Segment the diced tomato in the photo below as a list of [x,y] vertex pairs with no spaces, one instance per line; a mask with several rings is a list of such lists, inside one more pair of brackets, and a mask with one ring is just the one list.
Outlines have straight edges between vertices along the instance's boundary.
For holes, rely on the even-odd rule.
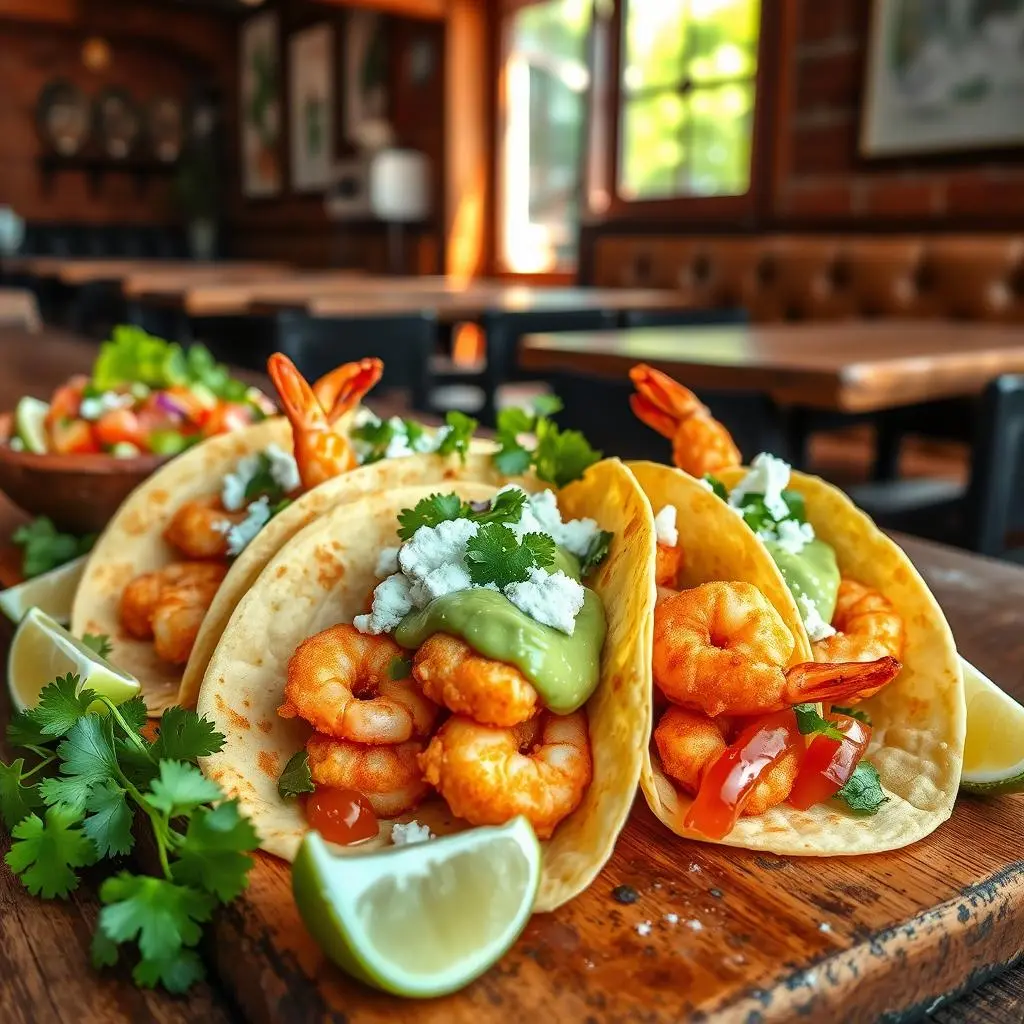
[[871,727],[857,719],[846,715],[833,713],[826,717],[844,734],[842,740],[820,735],[815,736],[807,749],[798,775],[789,797],[790,805],[803,810],[831,798],[850,778],[867,747],[871,736]]
[[62,419],[49,425],[50,445],[53,452],[63,454],[80,454],[97,453],[101,451],[100,443],[94,434],[91,424],[81,419]]
[[69,420],[78,417],[82,396],[85,388],[88,383],[88,378],[80,374],[71,378],[54,392],[50,402],[50,408],[47,418],[47,424],[52,425],[61,420]]
[[253,422],[253,412],[249,406],[234,403],[222,402],[210,412],[203,425],[203,432],[207,436],[231,432],[245,427]]
[[96,438],[103,447],[111,447],[116,444],[128,442],[140,448],[144,446],[143,435],[138,418],[132,410],[127,408],[120,408],[106,411],[96,422],[94,427]]
[[768,769],[789,751],[802,748],[803,742],[793,711],[787,708],[754,722],[743,730],[736,739],[704,773],[698,793],[685,818],[684,825],[712,839],[722,839],[734,827],[754,787]]

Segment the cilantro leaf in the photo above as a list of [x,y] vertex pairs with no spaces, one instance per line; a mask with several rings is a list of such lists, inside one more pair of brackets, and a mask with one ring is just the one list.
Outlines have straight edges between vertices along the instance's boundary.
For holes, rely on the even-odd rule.
[[806,510],[804,497],[799,491],[786,489],[781,492],[782,499],[789,509],[789,518],[801,523],[806,522]]
[[205,978],[205,969],[202,961],[194,950],[182,948],[173,956],[157,960],[143,959],[134,968],[132,974],[133,980],[142,987],[153,988],[158,982],[170,993],[179,994],[188,990],[192,984]]
[[368,449],[361,457],[362,464],[368,464],[382,460],[386,455],[387,450],[396,432],[396,427],[391,421],[370,420],[352,429],[350,435],[354,441],[362,442]]
[[440,523],[468,516],[470,509],[455,493],[448,494],[434,494],[422,499],[411,509],[404,509],[399,512],[398,518],[400,525],[398,535],[402,541],[411,539],[417,530],[424,526],[435,527]]
[[95,859],[94,846],[77,825],[79,816],[72,810],[64,807],[52,807],[46,811],[45,821],[35,814],[31,814],[11,830],[15,840],[5,858],[7,865],[21,880],[30,893],[48,898],[65,897],[77,887],[79,880],[74,869],[93,863]]
[[118,777],[118,766],[113,737],[113,723],[111,718],[90,714],[75,723],[56,750],[61,762],[62,777],[43,780],[39,787],[41,795],[48,805],[64,805],[81,813],[85,807],[92,787]]
[[131,830],[133,814],[126,800],[125,790],[113,780],[107,780],[93,786],[86,797],[85,806],[91,813],[83,821],[83,830],[90,839],[101,857],[129,853],[135,843]]
[[502,440],[502,448],[492,457],[496,467],[504,476],[519,476],[527,472],[532,462],[532,453],[514,440],[510,443]]
[[600,460],[602,453],[592,448],[582,433],[576,430],[561,430],[553,421],[541,419],[536,423],[537,444],[534,454],[534,465],[537,476],[544,481],[553,483],[560,488],[581,477],[589,466]]
[[555,415],[564,408],[564,404],[558,396],[553,394],[543,394],[536,397],[533,402],[533,410],[538,417],[549,417]]
[[97,969],[108,966],[114,966],[118,960],[118,945],[108,937],[101,928],[97,928],[93,935],[90,950],[90,958],[93,965]]
[[856,719],[870,726],[874,725],[870,716],[865,710],[860,708],[833,706],[832,711],[836,713],[843,714]]
[[82,636],[82,643],[103,659],[108,659],[112,651],[112,645],[110,641],[110,637],[104,634],[96,635],[87,633]]
[[304,750],[300,750],[289,759],[278,781],[278,790],[280,797],[285,798],[315,791],[308,762],[308,753]]
[[511,529],[501,524],[488,524],[481,527],[476,535],[468,540],[466,551],[466,561],[470,577],[476,585],[496,584],[500,588],[528,579],[530,568],[542,568],[552,564],[555,556],[555,542],[547,534],[531,533],[524,535],[521,541]]
[[160,720],[158,735],[151,748],[151,756],[157,760],[166,759],[184,761],[194,761],[199,757],[208,756],[219,751],[224,744],[225,736],[217,730],[214,724],[194,711],[175,706],[165,710]]
[[171,870],[175,881],[215,894],[221,902],[227,903],[237,897],[247,885],[247,873],[253,862],[247,853],[256,849],[259,844],[258,836],[250,822],[239,813],[237,800],[223,802],[213,809],[199,808],[190,818],[184,841],[178,850],[178,859]]
[[603,530],[594,536],[589,545],[580,564],[580,575],[585,577],[604,561],[609,552],[611,542],[614,536],[612,532]]
[[853,773],[844,786],[835,794],[835,798],[845,802],[850,810],[857,814],[872,815],[877,812],[881,804],[888,801],[881,786],[879,775],[874,766],[863,760],[857,764]]
[[24,758],[18,758],[9,765],[0,762],[0,816],[9,831],[30,815],[34,809],[42,806],[42,801],[35,786],[26,786],[23,782]]
[[423,424],[411,419],[403,419],[403,423],[409,447],[415,451],[426,435],[427,431]]
[[510,406],[502,409],[498,412],[496,422],[497,432],[500,437],[508,437],[514,442],[518,434],[532,433],[535,427],[537,417],[531,414],[521,407]]
[[394,656],[389,665],[388,672],[389,678],[394,681],[399,681],[407,678],[410,676],[412,664],[410,659]]
[[55,737],[45,734],[41,727],[27,711],[22,711],[12,716],[6,730],[7,741],[12,746],[32,749],[42,747],[54,741]]
[[88,709],[96,697],[95,692],[89,689],[84,689],[77,693],[80,682],[78,675],[69,674],[58,678],[44,687],[40,694],[39,703],[27,713],[45,735],[56,737],[67,734],[74,725],[88,715]]
[[100,899],[105,905],[99,915],[99,925],[107,938],[116,943],[137,940],[143,959],[149,961],[165,961],[175,957],[183,946],[192,946],[199,940],[201,933],[200,923],[208,920],[217,901],[209,894],[162,879],[133,875],[124,871],[104,881],[99,890]]
[[743,498],[741,508],[742,517],[746,523],[755,533],[773,528],[776,522],[775,518],[768,509],[763,494],[748,494]]
[[527,501],[527,493],[515,488],[503,491],[496,495],[486,510],[479,512],[470,512],[470,518],[481,524],[496,523],[511,524],[519,522],[522,516],[523,509]]
[[821,715],[812,702],[795,705],[793,709],[796,717],[798,730],[802,735],[821,735],[834,740],[841,740],[845,737],[840,729]]
[[728,501],[728,492],[724,484],[710,473],[706,473],[702,478],[710,487],[713,493],[723,501]]
[[275,479],[271,470],[272,463],[269,457],[264,453],[258,453],[258,467],[246,486],[244,493],[244,499],[248,502],[263,496],[267,496],[271,503],[275,503],[284,497],[285,491]]
[[145,727],[148,720],[148,710],[143,696],[136,696],[118,705],[118,711],[127,724],[138,734]]
[[437,453],[441,455],[458,454],[463,463],[465,458],[468,451],[471,438],[479,424],[477,420],[457,410],[451,410],[446,415],[445,419],[448,430],[437,448]]
[[95,534],[82,538],[59,532],[49,517],[39,517],[19,527],[12,535],[12,541],[22,549],[22,573],[28,579],[50,571],[86,553],[95,541]]
[[220,789],[214,782],[205,778],[197,767],[189,763],[169,760],[161,760],[158,777],[151,783],[150,792],[147,796],[147,802],[153,807],[173,817],[192,811],[201,805],[221,797]]

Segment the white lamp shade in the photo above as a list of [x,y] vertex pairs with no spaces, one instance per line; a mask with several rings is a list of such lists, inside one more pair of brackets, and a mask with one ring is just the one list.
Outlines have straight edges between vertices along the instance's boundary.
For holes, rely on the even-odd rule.
[[370,204],[374,215],[383,220],[397,222],[410,222],[424,220],[429,215],[429,164],[424,154],[412,150],[396,149],[387,149],[374,154],[370,168]]

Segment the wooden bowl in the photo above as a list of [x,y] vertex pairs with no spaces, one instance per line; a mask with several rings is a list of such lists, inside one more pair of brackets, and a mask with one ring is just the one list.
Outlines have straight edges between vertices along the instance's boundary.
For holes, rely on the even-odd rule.
[[129,493],[165,461],[167,456],[147,455],[124,459],[102,454],[37,454],[12,450],[8,443],[12,427],[12,413],[0,414],[0,490],[17,506],[32,516],[48,516],[60,530],[80,536],[102,530]]

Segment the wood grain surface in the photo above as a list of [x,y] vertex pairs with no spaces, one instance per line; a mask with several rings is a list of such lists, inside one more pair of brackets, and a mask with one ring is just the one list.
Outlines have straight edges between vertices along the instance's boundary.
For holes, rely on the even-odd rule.
[[936,399],[980,392],[988,381],[1002,372],[1024,372],[1024,327],[951,322],[864,321],[860,322],[664,327],[609,331],[527,335],[521,340],[520,363],[529,369],[577,371],[622,379],[634,363],[646,362],[695,388],[760,391],[782,403],[849,412],[874,411]]
[[[37,901],[0,869],[0,1022],[20,1022],[249,1021],[435,1021],[544,1019],[602,1024],[697,1019],[744,1021],[908,1019],[928,1012],[943,1024],[979,1021],[1014,1024],[1024,1018],[1024,967],[992,976],[1024,950],[1024,871],[1020,841],[1024,796],[991,800],[961,799],[952,819],[933,836],[904,853],[820,861],[769,857],[684,842],[666,834],[642,805],[637,808],[611,862],[587,894],[555,914],[535,918],[511,954],[462,995],[431,1003],[405,1004],[360,988],[326,964],[297,919],[284,867],[270,858],[260,859],[245,899],[223,912],[203,950],[212,978],[184,997],[135,990],[123,967],[98,973],[89,966],[88,944],[97,907],[94,879],[88,878],[68,903]],[[904,544],[942,603],[964,655],[1018,698],[1024,697],[1024,570],[907,539]],[[28,390],[44,396],[62,377],[89,364],[93,348],[57,332],[20,338],[0,331],[0,354],[8,371],[0,381],[0,409]],[[628,907],[615,902],[610,890],[620,883],[634,886],[641,898]],[[7,536],[17,516],[0,498],[0,536]],[[0,579],[8,582],[14,565],[7,550],[0,559]],[[6,687],[0,693],[0,721],[9,714]],[[2,623],[0,643],[5,648],[12,627]],[[636,928],[650,920],[650,935]]]

